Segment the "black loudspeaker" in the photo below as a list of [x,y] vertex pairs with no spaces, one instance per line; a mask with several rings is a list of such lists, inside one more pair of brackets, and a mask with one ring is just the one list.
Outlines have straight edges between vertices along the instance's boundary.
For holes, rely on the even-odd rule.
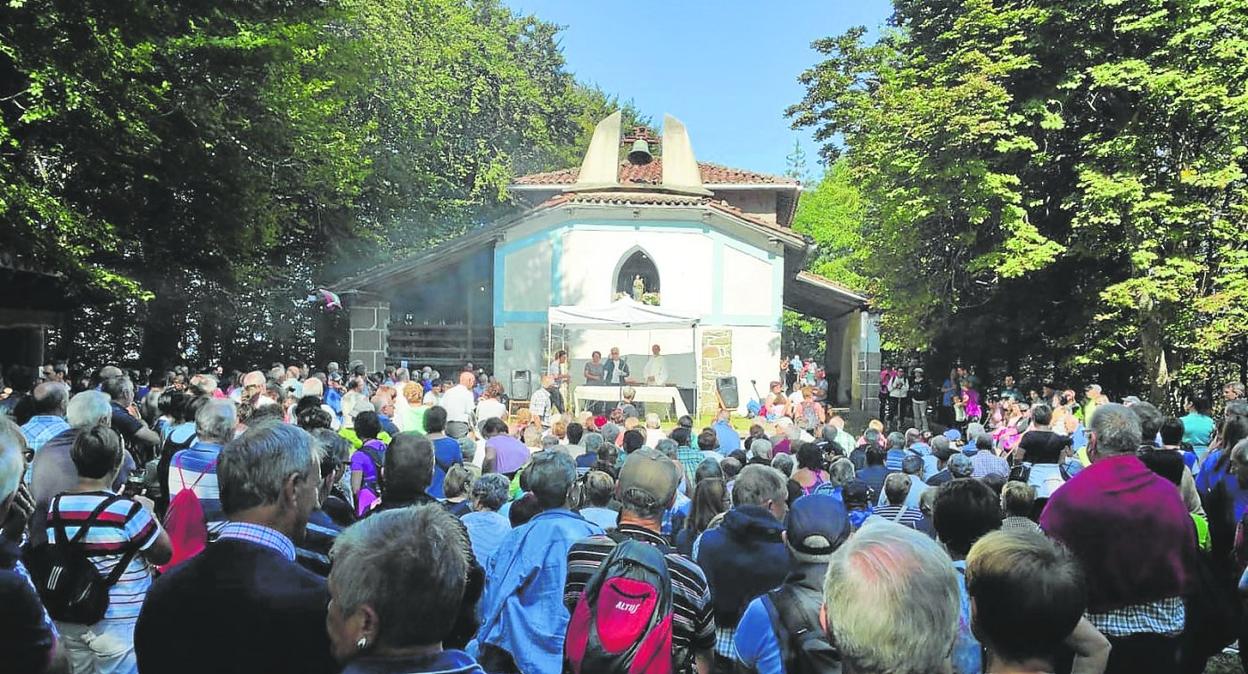
[[529,400],[532,392],[531,379],[531,372],[527,370],[517,370],[512,372],[511,385],[511,398],[518,400]]
[[739,405],[739,398],[737,380],[735,376],[727,376],[716,378],[716,388],[724,406],[729,409],[736,409]]

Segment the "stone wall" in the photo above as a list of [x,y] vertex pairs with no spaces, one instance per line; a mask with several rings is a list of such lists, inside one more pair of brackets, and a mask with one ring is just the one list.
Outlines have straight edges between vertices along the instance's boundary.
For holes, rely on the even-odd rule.
[[350,360],[361,360],[369,373],[381,371],[385,368],[388,349],[388,331],[390,316],[390,306],[388,302],[380,300],[365,300],[353,303],[350,309]]
[[701,333],[701,371],[699,385],[700,415],[712,415],[718,412],[718,401],[716,389],[716,378],[732,375],[732,332],[728,329],[703,329]]

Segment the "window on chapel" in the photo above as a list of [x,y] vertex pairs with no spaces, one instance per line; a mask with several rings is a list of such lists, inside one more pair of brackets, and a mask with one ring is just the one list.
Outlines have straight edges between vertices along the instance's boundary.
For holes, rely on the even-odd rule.
[[650,304],[657,304],[660,290],[659,275],[656,266],[649,256],[642,250],[636,250],[629,255],[619,268],[615,289],[615,297],[626,296],[638,301]]

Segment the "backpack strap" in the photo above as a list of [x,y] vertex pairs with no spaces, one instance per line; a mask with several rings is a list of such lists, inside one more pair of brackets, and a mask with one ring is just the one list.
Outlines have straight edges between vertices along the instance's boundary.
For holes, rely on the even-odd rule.
[[892,517],[892,522],[897,523],[901,523],[902,520],[907,511],[907,508],[903,503],[899,508],[898,512]]
[[202,472],[199,475],[192,484],[188,487],[182,471],[182,466],[179,464],[174,467],[178,470],[179,477],[182,482],[184,489],[188,489],[192,491],[196,488],[202,479],[210,472],[214,472],[217,465],[218,459],[215,459],[210,462],[206,469]]
[[[132,561],[140,553],[140,546],[137,541],[120,557],[117,563],[104,580],[105,586],[110,588],[117,583],[125,572]],[[126,519],[129,520],[134,513],[135,509],[142,508],[141,504],[132,501],[132,507],[127,513]],[[117,500],[123,500],[121,496]]]
[[766,611],[778,644],[782,663],[786,666],[793,662],[794,656],[789,631],[774,597],[779,594],[782,588],[778,588],[767,593],[762,596],[762,604]]
[[54,520],[57,524],[53,525],[54,535],[57,545],[72,545],[77,544],[84,538],[91,526],[95,524],[101,514],[114,502],[121,499],[121,496],[113,495],[103,499],[88,516],[86,520],[80,524],[78,530],[72,539],[68,539],[65,531],[60,512],[60,497],[56,498],[52,504],[52,512]]
[[[78,544],[85,536],[90,527],[97,522],[100,515],[109,507],[118,501],[129,500],[119,495],[111,495],[102,500],[93,510],[85,521],[80,526],[73,539],[67,539],[61,520],[59,505],[60,499],[55,499],[52,504],[52,512],[54,520],[57,524],[52,525],[57,545],[69,546]],[[108,576],[104,578],[105,587],[111,587],[116,584],[133,559],[139,552],[139,545],[135,544],[123,554]],[[131,501],[132,505],[125,518],[129,519],[135,508],[142,508],[139,503]]]
[[[626,541],[636,540],[621,532],[618,528],[609,530],[604,534],[618,545]],[[675,550],[665,543],[661,544],[648,541],[641,541],[652,545],[656,548],[665,556],[676,553]]]

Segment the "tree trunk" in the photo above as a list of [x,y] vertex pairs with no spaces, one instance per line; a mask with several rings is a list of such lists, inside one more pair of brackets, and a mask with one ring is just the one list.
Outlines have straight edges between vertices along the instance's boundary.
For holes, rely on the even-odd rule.
[[165,368],[177,364],[180,359],[179,343],[182,336],[179,327],[189,309],[187,305],[179,299],[176,287],[163,278],[150,278],[143,281],[144,287],[153,289],[155,296],[146,306],[140,355],[141,364],[155,368]]
[[1148,390],[1147,399],[1154,405],[1164,411],[1168,409],[1169,364],[1167,363],[1164,339],[1164,320],[1161,314],[1161,309],[1150,299],[1145,299],[1141,303],[1139,310],[1139,331],[1141,354],[1144,373],[1147,379]]

